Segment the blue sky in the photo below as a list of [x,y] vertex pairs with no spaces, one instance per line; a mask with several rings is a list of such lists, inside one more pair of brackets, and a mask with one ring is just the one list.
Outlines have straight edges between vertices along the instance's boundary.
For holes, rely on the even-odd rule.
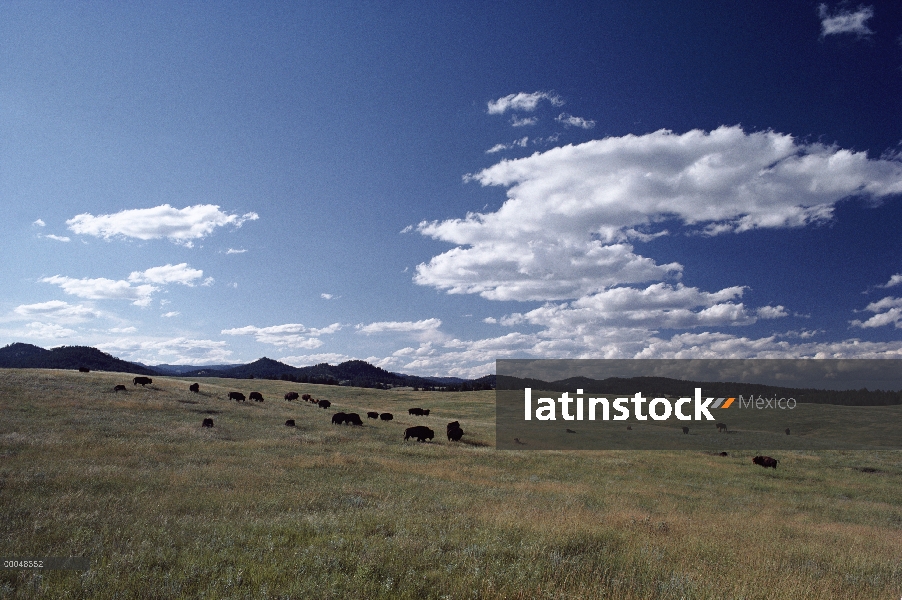
[[898,3],[728,2],[629,2],[593,3],[222,3],[7,2],[0,5],[0,262],[0,344],[91,345],[131,361],[189,364],[246,362],[265,355],[298,366],[359,358],[400,373],[475,377],[493,371],[495,358],[834,357],[902,357],[902,8]]

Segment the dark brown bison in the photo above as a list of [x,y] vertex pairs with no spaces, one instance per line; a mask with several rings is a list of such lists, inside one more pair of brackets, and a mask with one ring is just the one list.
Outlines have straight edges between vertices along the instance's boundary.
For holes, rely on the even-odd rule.
[[387,421],[393,420],[393,414],[391,413],[383,413],[379,415],[380,420]]
[[133,379],[133,385],[135,386],[139,384],[143,387],[148,384],[152,384],[152,379],[147,377],[139,376]]
[[790,435],[790,430],[788,427],[785,431],[786,435]]
[[327,409],[331,406],[331,402],[327,400],[321,400],[317,402],[317,404],[320,408]]
[[719,453],[719,456],[723,457],[727,457],[728,455],[728,453],[724,451]]
[[233,391],[228,393],[228,397],[229,399],[233,399],[237,402],[239,401],[243,401],[247,400],[243,393]]
[[210,428],[214,427],[213,420],[210,418],[204,418],[202,423],[202,427]]
[[569,433],[574,434],[577,432],[568,428],[566,428],[566,432]]
[[289,427],[295,427],[295,420],[293,419],[288,419],[287,421],[286,419],[285,425]]
[[427,439],[430,440],[434,438],[434,431],[425,426],[416,426],[405,429],[405,441],[411,438],[415,438],[420,442],[425,442]]
[[371,411],[367,412],[367,417],[371,419],[378,419],[379,417],[379,413],[374,411]]
[[118,393],[118,391],[127,391],[127,389],[125,385],[119,384],[114,387],[113,391]]
[[447,431],[447,436],[449,441],[459,441],[465,433],[459,425],[454,427],[449,427]]
[[716,427],[719,432],[727,432],[728,430],[727,425],[723,423],[716,423]]
[[360,426],[364,425],[358,413],[346,413],[344,424],[350,424]]
[[409,415],[415,415],[420,416],[424,415],[424,412],[422,408],[410,408],[408,411]]
[[301,396],[302,400],[307,401],[311,401],[312,398],[310,394],[303,394],[303,396]]
[[689,432],[689,428],[684,426],[683,428],[682,426],[682,431],[684,434],[688,434]]
[[199,393],[199,385],[198,383],[194,383],[189,386],[190,391],[195,393]]
[[779,461],[771,457],[767,456],[757,456],[752,459],[752,462],[766,468],[770,467],[776,469]]
[[79,372],[86,373],[90,372],[90,369],[86,367],[79,367],[78,370]]
[[632,427],[631,426],[627,426],[626,430],[627,429],[628,430],[632,430]]
[[289,392],[284,395],[284,399],[287,401],[297,400],[299,398],[299,394],[296,392]]
[[250,400],[255,401],[261,402],[265,401],[261,393],[254,391],[256,392],[251,392],[249,396]]
[[344,424],[347,417],[346,413],[342,412],[338,412],[332,416],[331,420],[332,424],[336,424],[339,425]]

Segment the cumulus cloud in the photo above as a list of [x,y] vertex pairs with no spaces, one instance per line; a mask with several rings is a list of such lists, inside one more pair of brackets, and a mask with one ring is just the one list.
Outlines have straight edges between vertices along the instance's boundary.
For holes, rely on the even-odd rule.
[[36,319],[58,323],[66,323],[70,324],[79,323],[101,316],[99,312],[89,307],[82,305],[73,305],[63,301],[54,300],[41,303],[22,305],[16,307],[12,312],[24,319]]
[[620,284],[632,284],[680,276],[681,264],[660,265],[637,254],[627,240],[633,231],[655,236],[654,226],[666,219],[679,220],[688,230],[713,235],[763,228],[799,227],[831,219],[834,203],[855,194],[876,199],[902,192],[902,161],[893,158],[869,159],[866,154],[815,143],[800,143],[791,136],[770,131],[746,133],[739,127],[722,127],[710,132],[694,130],[681,135],[665,130],[639,136],[627,135],[560,147],[515,160],[504,160],[467,178],[484,186],[506,186],[508,200],[493,213],[469,213],[465,218],[419,223],[419,233],[458,246],[418,266],[415,281],[454,293],[476,293],[493,300],[557,300],[584,296]]
[[587,129],[593,128],[596,124],[594,120],[583,119],[583,118],[574,116],[567,113],[561,113],[555,120],[567,126],[572,126]]
[[25,337],[42,338],[55,339],[72,337],[79,332],[64,327],[57,324],[37,322],[33,322],[26,325],[26,331],[22,333]]
[[887,283],[882,285],[876,286],[882,288],[887,288],[896,286],[902,284],[902,274],[893,274]]
[[177,311],[169,311],[171,312],[163,313],[160,317],[166,318],[170,318],[175,317],[180,315],[181,313]]
[[218,205],[196,205],[178,209],[166,204],[152,208],[124,210],[114,214],[94,216],[88,213],[80,214],[66,221],[69,229],[75,233],[108,239],[119,237],[147,240],[167,238],[172,241],[189,247],[193,245],[192,240],[200,239],[209,235],[218,227],[229,225],[240,227],[244,222],[260,218],[256,213],[250,212],[240,216],[225,213],[220,210]]
[[503,114],[509,110],[528,112],[534,111],[542,100],[546,100],[554,106],[561,106],[565,103],[560,97],[555,94],[547,92],[521,93],[511,94],[493,101],[489,101],[487,111],[490,114]]
[[47,225],[46,224],[43,220],[39,218],[32,223],[33,226],[41,227],[45,227]]
[[229,248],[226,253],[227,254],[239,254],[247,252],[247,250],[245,249],[237,249]]
[[324,328],[309,328],[299,324],[287,324],[260,328],[252,326],[222,330],[221,333],[225,335],[253,335],[256,341],[280,347],[287,347],[309,349],[314,349],[323,345],[322,341],[318,338],[323,335],[331,334],[341,329],[339,322]]
[[448,337],[439,330],[442,323],[440,319],[434,318],[417,321],[394,321],[376,322],[366,325],[360,324],[356,326],[357,332],[366,335],[391,333],[396,334],[402,334],[421,341],[434,340],[443,340]]
[[177,283],[188,286],[193,286],[195,281],[203,276],[203,271],[190,268],[187,263],[181,263],[177,265],[168,264],[163,266],[150,268],[142,272],[136,271],[131,273],[127,280],[134,283],[148,283],[164,285],[170,283]]
[[854,327],[867,328],[874,328],[892,324],[898,329],[902,329],[902,298],[890,297],[886,297],[876,302],[870,303],[864,310],[875,313],[874,315],[865,321],[854,320],[849,323]]
[[511,125],[515,127],[529,126],[534,125],[538,122],[538,117],[529,117],[517,118],[515,115],[511,120]]
[[158,364],[194,365],[232,363],[232,351],[227,349],[227,342],[181,337],[169,339],[150,339],[138,340],[131,338],[122,338],[95,345],[98,349],[107,352],[125,360],[136,361],[151,365]]
[[818,8],[818,15],[821,20],[822,36],[841,34],[852,34],[862,37],[868,36],[874,33],[866,24],[874,15],[874,8],[869,6],[861,6],[854,12],[847,9],[839,9],[832,15],[825,4],[820,4]]
[[321,298],[326,300],[330,300],[334,298],[335,297],[331,294],[327,293],[321,293]]
[[278,359],[281,362],[297,367],[310,366],[325,363],[336,365],[346,361],[355,360],[354,358],[344,354],[336,353],[320,353],[318,354],[313,354],[290,356],[283,357]]
[[528,136],[522,138],[514,141],[509,144],[500,143],[485,151],[488,154],[490,154],[517,147],[526,147],[529,139]]
[[72,240],[68,237],[64,236],[59,236],[52,234],[48,234],[44,236],[43,237],[57,241],[64,242],[69,242]]
[[148,306],[151,301],[151,295],[160,289],[150,284],[138,285],[133,285],[128,281],[103,278],[86,278],[78,279],[58,275],[50,277],[45,277],[39,281],[59,285],[68,294],[87,299],[120,299],[131,300],[135,306]]

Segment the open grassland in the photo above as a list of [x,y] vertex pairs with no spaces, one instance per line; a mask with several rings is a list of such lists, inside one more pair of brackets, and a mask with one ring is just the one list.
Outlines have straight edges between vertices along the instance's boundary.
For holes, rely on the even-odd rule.
[[[494,449],[494,394],[384,391],[267,381],[199,379],[201,394],[189,393],[187,379],[157,378],[144,390],[124,374],[0,369],[0,557],[91,556],[90,571],[0,571],[0,596],[94,598],[820,598],[900,598],[902,589],[902,453],[890,451],[779,451],[777,471],[751,465],[751,453],[733,452],[726,458],[699,451],[500,451]],[[364,427],[330,425],[334,411],[365,413],[369,410],[395,413],[394,422],[364,420]],[[424,423],[437,432],[432,443],[403,442],[404,428]],[[282,398],[287,390],[332,401],[331,410]],[[446,442],[445,423],[459,419],[466,433],[463,443]],[[226,401],[229,390],[263,393],[265,403]],[[407,407],[431,408],[430,417],[408,417]],[[215,428],[201,429],[203,418],[213,418]],[[117,383],[127,383],[128,392],[112,393]]]

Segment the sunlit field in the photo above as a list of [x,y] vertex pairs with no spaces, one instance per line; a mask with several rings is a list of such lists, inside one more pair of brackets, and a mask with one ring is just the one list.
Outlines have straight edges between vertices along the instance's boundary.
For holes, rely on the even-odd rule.
[[[819,598],[900,598],[902,589],[902,452],[773,451],[780,467],[766,470],[751,463],[752,451],[731,450],[728,457],[697,451],[495,451],[494,393],[387,391],[258,380],[153,378],[153,385],[134,387],[130,374],[41,370],[0,370],[0,555],[7,557],[91,556],[90,571],[0,571],[1,597],[136,598]],[[403,441],[405,427],[424,424],[436,431],[432,442]],[[337,411],[360,413],[364,426],[331,425],[330,418]],[[302,400],[284,401],[288,390],[333,402],[327,411]],[[262,392],[264,403],[227,401],[228,391]],[[456,419],[466,432],[461,443],[446,440],[445,424]],[[393,422],[366,419],[367,411],[393,412]],[[409,407],[429,408],[430,416],[408,416]],[[203,418],[213,418],[214,428],[201,428]],[[126,384],[126,392],[113,393],[115,384]],[[197,380],[200,394],[187,390]]]

